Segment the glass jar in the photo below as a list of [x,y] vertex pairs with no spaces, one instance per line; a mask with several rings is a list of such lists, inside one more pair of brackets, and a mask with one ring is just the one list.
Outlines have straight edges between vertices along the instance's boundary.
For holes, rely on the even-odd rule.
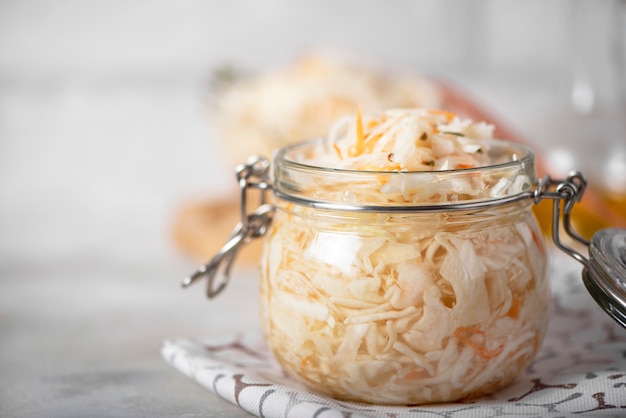
[[[381,404],[407,405],[454,401],[489,394],[506,386],[529,365],[541,344],[548,324],[550,303],[546,247],[531,208],[544,198],[553,199],[552,235],[556,246],[584,264],[583,281],[598,304],[621,325],[626,325],[626,230],[608,229],[599,232],[589,243],[571,229],[570,212],[585,190],[584,176],[575,172],[565,180],[535,179],[533,151],[520,145],[495,139],[488,146],[490,166],[457,170],[421,172],[338,170],[301,163],[316,145],[313,140],[276,151],[272,164],[257,156],[238,168],[237,177],[241,190],[241,221],[220,253],[182,282],[184,287],[205,276],[208,280],[207,295],[212,298],[225,288],[238,249],[253,238],[265,237],[260,286],[262,328],[268,345],[286,372],[313,390],[338,399]],[[575,242],[589,246],[590,258],[586,258],[559,239],[559,229],[563,228]],[[259,206],[251,211],[248,193],[260,189]]]
[[[261,266],[261,305],[264,336],[277,359],[288,373],[312,389],[338,399],[385,404],[417,404],[450,401],[491,393],[505,386],[528,366],[543,339],[549,317],[550,291],[546,276],[547,256],[538,226],[531,212],[532,201],[506,199],[530,188],[534,182],[533,153],[508,143],[491,146],[495,158],[506,162],[491,167],[441,172],[352,172],[308,166],[297,163],[299,153],[307,153],[310,142],[281,150],[274,159],[274,215],[266,237]],[[480,191],[468,193],[472,186],[480,187]]]

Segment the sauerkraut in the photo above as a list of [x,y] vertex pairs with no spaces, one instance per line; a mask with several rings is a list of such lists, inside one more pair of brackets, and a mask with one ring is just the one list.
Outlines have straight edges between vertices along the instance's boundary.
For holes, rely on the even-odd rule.
[[[287,372],[315,390],[340,399],[387,404],[418,404],[450,401],[492,393],[509,383],[530,363],[540,344],[547,325],[549,302],[545,251],[527,200],[472,209],[431,211],[357,211],[315,207],[278,198],[275,203],[277,209],[266,240],[261,271],[261,291],[264,332],[272,350]],[[373,117],[358,115],[338,122],[324,141],[317,141],[288,157],[298,164],[292,172],[316,171],[320,181],[298,188],[299,195],[314,194],[314,200],[343,201],[348,184],[336,180],[357,171],[369,173],[370,179],[359,186],[359,204],[387,202],[390,194],[395,205],[415,205],[419,200],[448,202],[454,194],[470,199],[494,199],[494,193],[512,193],[532,179],[529,165],[512,172],[506,161],[516,163],[520,155],[499,153],[496,162],[487,149],[493,145],[490,126],[460,120],[447,112],[420,109],[389,111]],[[457,185],[454,193],[424,193],[428,187],[392,178],[417,171],[438,171],[441,178],[466,170],[474,174]],[[500,171],[517,173],[513,179],[510,174],[496,175]],[[390,174],[377,182],[380,173]],[[479,174],[482,166],[489,176]],[[507,184],[495,186],[504,178]]]
[[312,154],[300,156],[299,161],[316,166],[361,171],[441,171],[472,168],[495,164],[488,155],[488,144],[487,139],[491,139],[494,127],[484,122],[474,123],[468,119],[462,120],[452,112],[438,109],[395,109],[375,114],[362,116],[360,111],[354,116],[344,117],[333,125],[325,141],[321,141]]

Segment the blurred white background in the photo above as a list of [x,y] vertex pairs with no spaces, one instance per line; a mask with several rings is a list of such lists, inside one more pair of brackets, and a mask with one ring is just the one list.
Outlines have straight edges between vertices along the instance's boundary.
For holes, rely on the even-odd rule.
[[[95,318],[113,309],[122,312],[111,322],[94,322],[110,331],[123,322],[134,331],[154,327],[140,350],[157,351],[160,339],[175,330],[201,332],[186,321],[190,315],[203,314],[206,305],[194,291],[179,297],[178,278],[196,266],[175,249],[169,236],[173,213],[188,197],[225,195],[233,185],[232,166],[224,157],[209,121],[210,83],[212,71],[227,64],[250,71],[264,71],[284,65],[303,52],[319,48],[359,55],[381,66],[449,79],[457,83],[541,149],[585,150],[585,159],[573,163],[597,162],[607,156],[609,140],[624,146],[624,136],[578,137],[585,130],[573,129],[572,87],[577,79],[579,111],[589,114],[605,105],[623,118],[624,66],[624,1],[508,0],[289,1],[113,0],[0,0],[0,287],[0,349],[3,353],[0,374],[36,393],[47,390],[45,385],[34,386],[24,369],[29,363],[8,352],[34,353],[29,349],[38,334],[28,328],[35,323],[46,339],[53,334],[39,317],[30,317],[23,308],[68,322],[80,317],[84,321],[64,327],[63,338],[82,336],[105,346],[91,327]],[[4,392],[0,404],[12,405],[14,417],[29,410]],[[137,306],[155,317],[127,322]],[[139,340],[118,332],[118,341],[137,345]],[[48,374],[70,367],[57,359],[58,365],[48,365]],[[83,298],[79,311],[57,312]],[[95,354],[71,370],[99,363]],[[186,304],[186,312],[172,313],[190,299],[199,304]],[[158,298],[148,293],[151,286],[163,289]],[[557,155],[564,166],[571,163],[563,153]],[[575,3],[585,10],[579,17],[573,11]],[[619,118],[600,124],[608,130]],[[74,406],[67,402],[58,412]]]

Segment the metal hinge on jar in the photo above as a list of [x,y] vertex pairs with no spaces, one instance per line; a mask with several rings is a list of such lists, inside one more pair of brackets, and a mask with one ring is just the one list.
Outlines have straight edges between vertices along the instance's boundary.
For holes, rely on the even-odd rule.
[[[267,203],[267,193],[271,186],[269,182],[269,173],[270,163],[266,158],[258,156],[251,156],[246,164],[238,166],[236,170],[236,175],[240,190],[241,203],[240,208],[240,221],[233,230],[230,237],[218,253],[206,264],[198,268],[194,273],[183,280],[182,286],[187,287],[202,277],[207,277],[207,297],[212,298],[221,293],[229,282],[233,263],[240,248],[251,240],[263,236],[271,222],[275,207]],[[259,191],[258,207],[251,212],[249,206],[249,194],[252,190]],[[219,271],[223,271],[219,278],[217,278]]]
[[[545,199],[553,199],[553,208],[551,233],[554,243],[558,248],[578,261],[584,266],[582,274],[583,282],[588,291],[594,299],[605,311],[611,317],[626,329],[626,230],[618,228],[607,228],[596,232],[590,241],[582,237],[572,228],[571,213],[575,204],[581,200],[586,186],[586,180],[580,172],[573,172],[567,179],[555,181],[548,176],[544,177],[537,185],[533,197],[536,204]],[[563,242],[560,237],[561,224],[567,235],[588,249],[589,257],[583,255]]]

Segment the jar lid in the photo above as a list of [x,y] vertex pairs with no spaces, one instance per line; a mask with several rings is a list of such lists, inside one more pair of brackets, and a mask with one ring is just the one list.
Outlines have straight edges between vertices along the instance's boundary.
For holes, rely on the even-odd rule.
[[591,240],[589,247],[589,265],[582,270],[583,281],[588,291],[599,305],[614,319],[624,327],[626,327],[626,230],[617,228],[607,228],[596,233]]

